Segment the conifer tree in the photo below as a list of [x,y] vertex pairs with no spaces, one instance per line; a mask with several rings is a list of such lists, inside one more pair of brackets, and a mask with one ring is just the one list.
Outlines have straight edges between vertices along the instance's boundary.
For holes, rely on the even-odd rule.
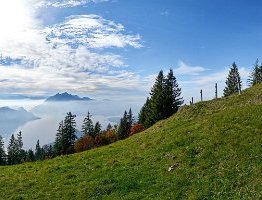
[[149,122],[148,118],[149,120],[150,108],[150,98],[148,97],[146,101],[146,102],[141,109],[138,117],[139,121],[140,124],[144,124],[146,126],[144,127],[149,127],[151,123],[147,123]]
[[76,136],[76,123],[75,119],[76,115],[73,115],[70,111],[65,118],[64,121],[64,125],[62,141],[63,146],[62,151],[63,154],[74,153],[74,144],[77,137]]
[[259,60],[257,59],[256,63],[255,61],[254,67],[251,73],[251,75],[248,81],[250,86],[253,86],[259,83],[262,83],[262,67],[261,63],[259,66]]
[[110,123],[107,125],[106,131],[111,131],[113,127],[112,126]]
[[147,128],[154,124],[155,123],[160,120],[165,119],[176,113],[181,105],[183,104],[183,98],[179,96],[181,96],[181,89],[178,84],[176,78],[173,73],[174,72],[171,68],[167,76],[168,77],[165,77],[162,70],[159,73],[153,86],[151,90],[150,97],[146,99],[148,100],[146,102],[141,109],[139,115],[139,123],[144,125],[143,126]]
[[6,154],[5,150],[4,143],[2,136],[0,136],[0,165],[5,165],[6,163]]
[[134,119],[132,111],[132,110],[130,107],[127,117],[127,134],[129,135],[131,128],[134,123]]
[[120,122],[117,133],[118,139],[122,140],[123,139],[127,138],[128,136],[128,128],[127,124],[128,120],[128,115],[126,111],[125,111],[123,116],[120,120]]
[[17,135],[16,143],[17,142],[16,146],[17,144],[18,153],[18,157],[19,161],[18,161],[19,163],[25,161],[26,157],[26,152],[22,149],[23,145],[22,137],[22,133],[20,130],[18,134]]
[[45,154],[47,158],[52,158],[54,155],[53,147],[54,146],[50,145],[48,146],[47,146],[45,150]]
[[20,131],[17,136],[17,140],[14,135],[15,134],[12,134],[10,140],[7,150],[7,163],[11,165],[16,164],[17,164],[21,163],[25,161],[27,156],[27,152],[26,151],[22,149],[23,145],[22,139],[22,135],[21,131]]
[[226,86],[224,90],[224,95],[225,97],[231,95],[231,94],[241,92],[241,89],[242,85],[240,76],[237,65],[236,66],[235,62],[234,62],[229,72],[226,82]]
[[82,127],[82,131],[83,135],[86,135],[93,136],[94,129],[93,122],[91,119],[91,116],[89,112],[88,113],[88,114],[84,119]]
[[59,126],[57,130],[55,141],[54,147],[54,151],[55,155],[60,155],[62,154],[63,146],[64,129],[64,123],[62,120],[59,124]]
[[17,141],[18,149],[21,150],[23,146],[22,136],[22,132],[20,130],[19,133],[17,135]]
[[10,140],[7,150],[8,154],[7,157],[7,161],[9,165],[11,165],[19,163],[18,161],[19,155],[19,153],[16,138],[15,140],[14,134],[12,134]]
[[164,110],[165,104],[164,106],[165,99],[165,95],[164,84],[165,78],[162,70],[161,70],[158,75],[151,91],[150,95],[151,95],[150,114],[148,117],[151,118],[146,120],[150,120],[151,124],[151,125],[160,120],[165,118],[164,113],[165,112]]
[[101,134],[101,124],[98,122],[96,122],[94,129],[94,136],[93,134],[94,137],[97,136]]
[[38,160],[43,160],[44,158],[45,151],[44,150],[40,145],[40,143],[38,139],[36,144],[35,151],[35,159]]
[[31,162],[35,161],[35,155],[33,150],[31,149],[29,149],[27,153],[27,157],[26,161]]
[[176,113],[181,105],[183,104],[183,98],[179,96],[181,96],[181,89],[178,84],[176,78],[173,73],[173,71],[171,68],[165,80],[165,99],[164,104],[165,102],[164,108],[165,114],[164,118],[167,118]]

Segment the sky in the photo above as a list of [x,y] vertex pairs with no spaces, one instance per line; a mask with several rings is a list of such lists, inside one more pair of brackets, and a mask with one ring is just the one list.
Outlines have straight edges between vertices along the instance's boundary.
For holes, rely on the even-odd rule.
[[166,74],[171,67],[182,89],[182,94],[186,103],[193,97],[198,101],[200,97],[199,90],[203,89],[204,99],[211,99],[215,96],[214,87],[217,82],[219,87],[219,95],[221,96],[229,69],[234,61],[238,65],[244,88],[247,86],[247,79],[256,59],[262,60],[261,54],[262,46],[262,14],[260,10],[262,2],[258,0],[160,0],[0,0],[0,94],[20,94],[34,96],[46,96],[65,91],[83,96],[100,99],[121,99],[143,101],[148,96],[156,76],[162,68]]

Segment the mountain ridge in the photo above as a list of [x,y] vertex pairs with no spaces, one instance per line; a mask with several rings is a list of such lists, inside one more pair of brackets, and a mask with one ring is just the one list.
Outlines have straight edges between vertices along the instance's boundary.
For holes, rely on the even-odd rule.
[[29,112],[22,107],[21,107],[17,109],[13,109],[9,107],[5,106],[6,107],[0,107],[0,134],[3,134],[3,136],[7,136],[17,129],[17,128],[30,121],[41,119],[33,114],[34,113]]
[[92,100],[91,98],[87,97],[82,97],[82,98],[77,95],[73,95],[68,93],[69,92],[65,92],[63,93],[58,93],[54,95],[47,98],[46,101],[47,102],[65,101],[88,101]]

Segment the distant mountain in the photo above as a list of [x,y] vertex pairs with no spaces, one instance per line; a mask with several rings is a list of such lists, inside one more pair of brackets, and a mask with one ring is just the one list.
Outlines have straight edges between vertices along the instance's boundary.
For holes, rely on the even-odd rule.
[[20,126],[21,126],[26,123],[33,120],[40,119],[30,112],[27,111],[23,108],[22,107],[16,110],[8,107],[1,107],[0,110],[0,135],[5,136],[10,134],[14,131]]
[[84,97],[82,98],[76,95],[73,95],[66,92],[62,93],[57,93],[57,94],[46,99],[46,102],[50,102],[65,101],[88,101],[93,100],[88,97]]

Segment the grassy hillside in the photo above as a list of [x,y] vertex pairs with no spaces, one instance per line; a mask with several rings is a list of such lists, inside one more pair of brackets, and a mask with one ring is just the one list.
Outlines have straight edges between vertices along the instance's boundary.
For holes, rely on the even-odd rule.
[[[241,96],[235,95],[227,98],[204,102],[185,107],[176,115],[155,125],[151,128],[124,141],[118,142],[108,146],[73,155],[59,157],[49,161],[30,163],[14,166],[0,167],[0,190],[2,199],[141,199],[262,199],[262,84],[245,91]],[[174,166],[173,171],[168,171],[170,166]]]

